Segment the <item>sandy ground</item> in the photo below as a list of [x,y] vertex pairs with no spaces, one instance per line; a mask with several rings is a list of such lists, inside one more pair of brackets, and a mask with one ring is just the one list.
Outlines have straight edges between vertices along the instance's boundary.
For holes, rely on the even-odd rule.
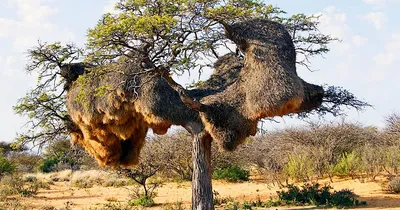
[[[32,198],[25,198],[24,203],[29,204],[34,209],[39,209],[44,206],[52,206],[58,208],[64,208],[68,205],[74,209],[87,209],[96,205],[113,201],[127,202],[129,195],[129,187],[116,188],[110,187],[96,187],[85,189],[71,188],[69,182],[55,182],[55,184],[50,186],[50,190],[41,190],[38,195]],[[336,190],[347,188],[353,190],[356,194],[360,196],[359,200],[367,202],[367,206],[359,208],[364,209],[400,209],[400,195],[390,194],[383,192],[379,183],[373,182],[362,183],[358,180],[344,180],[334,182],[331,186]],[[280,189],[268,184],[257,182],[233,183],[228,183],[214,180],[213,184],[214,190],[220,194],[220,197],[231,197],[238,201],[255,200],[259,197],[263,200],[267,200],[271,197],[276,197],[276,191]],[[186,207],[190,207],[191,197],[191,186],[189,182],[181,183],[168,183],[158,190],[158,195],[155,201],[158,205],[151,209],[162,209],[162,205],[169,203],[182,202]],[[286,208],[271,208],[274,209],[288,209]],[[292,209],[306,209],[297,207]],[[314,207],[310,209],[319,209]]]

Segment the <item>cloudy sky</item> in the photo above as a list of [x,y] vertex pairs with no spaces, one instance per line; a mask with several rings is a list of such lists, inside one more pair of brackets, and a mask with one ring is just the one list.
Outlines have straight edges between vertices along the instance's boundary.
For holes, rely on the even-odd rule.
[[[313,1],[273,0],[266,2],[280,7],[290,14],[296,13],[321,14],[321,32],[329,34],[342,40],[331,45],[331,52],[323,58],[314,58],[312,64],[312,68],[318,71],[311,72],[302,68],[298,68],[299,75],[309,82],[320,84],[330,84],[345,87],[362,99],[371,103],[375,107],[360,113],[350,109],[347,113],[349,120],[361,122],[366,125],[382,126],[384,116],[399,110],[400,71],[400,25],[399,20],[400,0],[325,0]],[[27,75],[24,70],[26,62],[26,50],[35,45],[38,39],[49,42],[59,41],[66,42],[74,42],[82,46],[85,42],[87,29],[94,26],[103,13],[109,11],[113,8],[114,0],[71,0],[67,1],[55,0],[0,0],[0,92],[1,100],[0,141],[10,141],[15,137],[15,133],[21,131],[25,119],[15,115],[11,107],[31,88],[35,85],[34,75]],[[301,122],[284,119],[277,119],[283,122],[278,125],[284,126]],[[178,79],[183,83],[191,81],[186,75]],[[205,73],[203,77],[209,75]]]

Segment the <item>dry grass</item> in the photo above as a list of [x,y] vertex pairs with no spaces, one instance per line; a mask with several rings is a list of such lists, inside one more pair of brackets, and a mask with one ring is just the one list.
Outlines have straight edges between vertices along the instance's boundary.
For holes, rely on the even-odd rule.
[[110,202],[116,202],[119,200],[115,197],[111,196],[109,197],[105,197],[105,201]]
[[[126,207],[129,200],[130,200],[129,193],[134,186],[127,186],[118,188],[114,187],[106,187],[95,185],[91,188],[79,188],[71,187],[71,182],[55,182],[50,189],[41,189],[36,197],[22,198],[21,203],[30,204],[29,209],[40,209],[50,205],[57,209],[65,208],[67,202],[72,209],[113,209],[110,207]],[[400,209],[400,194],[389,194],[385,191],[383,191],[379,182],[365,182],[363,183],[358,180],[344,180],[336,179],[331,186],[336,190],[347,188],[353,190],[359,197],[359,201],[367,201],[366,209],[386,208],[391,209]],[[229,183],[222,181],[213,181],[213,189],[218,192],[221,198],[231,197],[234,201],[242,203],[246,201],[254,201],[259,198],[263,201],[267,201],[271,197],[276,197],[276,192],[279,188],[268,183],[251,181],[242,183]],[[191,182],[181,182],[179,183],[168,183],[159,188],[157,197],[154,200],[157,205],[150,209],[163,209],[168,207],[172,209],[176,208],[181,209],[189,209],[191,201]],[[96,180],[99,176],[107,174],[102,172],[89,171],[87,172],[80,172],[72,177],[82,177],[93,176],[92,180]],[[329,180],[322,180],[322,185]],[[180,205],[176,205],[178,200]]]
[[97,170],[79,171],[72,172],[71,170],[64,170],[64,171],[49,173],[38,173],[34,174],[30,173],[23,176],[24,179],[36,179],[38,183],[41,183],[41,185],[46,186],[53,184],[56,182],[68,182],[72,187],[83,188],[91,188],[95,186],[114,187],[121,187],[131,185],[132,183],[128,178],[120,177],[116,174],[112,172],[106,171]]
[[[119,179],[115,175],[108,172],[100,171],[80,171],[72,173],[70,182],[56,182],[47,189],[39,189],[39,193],[35,197],[22,198],[18,197],[18,201],[10,200],[2,204],[3,209],[10,209],[14,206],[18,206],[22,209],[90,209],[114,209],[111,207],[125,208],[130,200],[129,193],[135,186],[114,187],[112,184],[106,184],[111,187],[104,187],[104,181],[109,179],[110,183],[114,182]],[[367,206],[362,209],[370,209],[382,208],[393,209],[400,209],[400,194],[391,194],[381,188],[381,182],[383,182],[385,177],[379,177],[377,182],[362,182],[358,180],[351,180],[335,179],[331,186],[336,190],[347,188],[353,190],[359,196],[358,200],[367,202]],[[268,201],[269,198],[276,197],[276,191],[280,190],[279,188],[263,181],[253,181],[241,183],[231,183],[213,180],[213,189],[218,192],[221,198],[231,197],[236,202],[242,203],[246,201],[254,201],[259,198],[263,201]],[[157,197],[154,200],[157,205],[150,209],[189,209],[191,201],[191,182],[181,182],[179,183],[168,183],[159,188]],[[80,188],[72,186],[73,180],[84,180],[89,183],[93,183],[92,188]],[[38,181],[42,179],[46,180],[51,175],[38,174]],[[61,177],[61,174],[67,174],[67,172],[60,172],[60,174],[54,173],[52,175]],[[321,184],[328,183],[328,180],[321,180]],[[7,208],[3,206],[7,205]]]
[[48,173],[32,173],[24,174],[24,178],[31,177],[35,177],[38,181],[49,182],[53,181],[55,182],[62,181],[60,182],[66,181],[70,181],[72,173],[72,171],[70,170],[64,170],[64,171]]

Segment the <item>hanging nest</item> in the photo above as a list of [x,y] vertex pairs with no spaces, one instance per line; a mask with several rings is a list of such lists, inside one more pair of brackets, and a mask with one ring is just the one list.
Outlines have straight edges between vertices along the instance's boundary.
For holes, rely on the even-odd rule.
[[322,103],[323,89],[319,86],[306,83],[296,74],[296,53],[291,37],[281,24],[266,20],[256,19],[224,27],[227,37],[237,44],[245,56],[241,58],[234,54],[228,54],[221,57],[214,64],[215,71],[210,78],[195,89],[188,91],[189,96],[202,103],[202,109],[198,111],[191,109],[183,103],[179,95],[164,78],[141,65],[143,59],[140,54],[131,53],[129,58],[124,58],[113,64],[105,66],[81,69],[83,65],[68,66],[69,73],[63,73],[73,79],[68,84],[67,105],[68,111],[73,122],[69,130],[72,137],[72,142],[80,144],[104,166],[114,167],[118,166],[127,167],[137,164],[140,151],[145,142],[145,137],[150,128],[157,134],[165,134],[170,126],[175,125],[186,127],[193,124],[200,125],[201,129],[209,133],[222,149],[233,150],[249,136],[256,134],[258,121],[263,118],[302,112],[316,108]]

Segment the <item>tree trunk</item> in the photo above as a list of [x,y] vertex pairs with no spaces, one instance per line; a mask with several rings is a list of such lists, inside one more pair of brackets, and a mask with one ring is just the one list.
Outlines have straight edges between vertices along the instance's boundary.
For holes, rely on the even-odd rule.
[[200,132],[202,133],[193,134],[193,147],[192,158],[193,166],[192,189],[192,210],[214,210],[213,201],[213,196],[211,176],[211,145],[212,139],[210,135],[204,132]]

